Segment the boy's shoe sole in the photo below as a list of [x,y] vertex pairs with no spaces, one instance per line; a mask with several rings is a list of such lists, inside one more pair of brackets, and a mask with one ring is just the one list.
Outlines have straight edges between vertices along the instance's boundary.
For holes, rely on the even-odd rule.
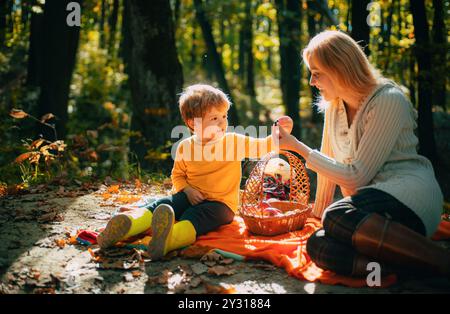
[[148,249],[148,253],[152,261],[159,260],[163,258],[165,254],[164,250],[169,239],[174,223],[175,219],[175,215],[171,205],[162,204],[157,207],[153,213],[152,224],[152,238],[149,244]]
[[128,216],[120,214],[113,217],[108,223],[104,231],[99,234],[97,238],[97,243],[99,244],[100,248],[104,249],[112,246],[124,238],[131,228],[132,222]]

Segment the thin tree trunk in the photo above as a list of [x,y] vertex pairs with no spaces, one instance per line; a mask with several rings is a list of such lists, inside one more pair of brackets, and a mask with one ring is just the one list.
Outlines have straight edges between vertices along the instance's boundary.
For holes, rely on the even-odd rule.
[[301,23],[301,11],[300,2],[296,0],[276,0],[278,28],[280,43],[280,53],[281,69],[280,82],[283,98],[283,102],[286,107],[286,113],[293,119],[294,127],[292,134],[297,137],[300,137],[301,133],[300,117],[299,112],[301,70],[300,65],[300,45]]
[[13,34],[14,32],[14,12],[13,10],[14,0],[3,0],[7,2],[7,17],[8,15],[7,24],[8,30],[10,34]]
[[390,64],[391,54],[391,44],[392,24],[392,18],[394,13],[395,3],[393,2],[391,3],[390,4],[389,13],[387,21],[387,30],[385,40],[387,44],[387,56],[384,68],[385,73],[388,69]]
[[[220,55],[217,51],[216,44],[213,37],[211,25],[207,19],[204,12],[202,0],[194,0],[194,4],[196,16],[198,22],[202,30],[203,37],[207,47],[209,60],[211,60],[217,81],[224,92],[228,95],[234,105],[233,98],[227,82],[225,76],[222,59]],[[230,121],[232,125],[238,125],[239,121],[236,106],[230,106]]]
[[245,55],[245,34],[244,27],[245,27],[242,22],[240,27],[239,34],[239,40],[238,57],[238,61],[239,67],[238,74],[242,82],[245,82],[245,64],[246,60]]
[[178,27],[179,20],[181,5],[181,0],[175,0],[174,7],[174,25],[175,31]]
[[[101,0],[101,14],[99,27],[100,37],[100,48],[105,48],[105,42],[106,44],[105,36],[106,38],[105,29],[106,11],[106,0]],[[126,1],[128,0],[124,0]]]
[[252,50],[253,44],[253,28],[251,6],[251,1],[247,1],[245,11],[245,21],[244,23],[245,27],[244,29],[246,33],[244,37],[245,39],[244,46],[245,44],[246,67],[246,88],[248,95],[252,98],[256,97],[255,85],[254,74],[254,65],[253,48]]
[[32,12],[31,15],[29,43],[28,61],[27,68],[27,85],[34,86],[38,86],[41,80],[42,72],[42,65],[44,33],[43,26],[44,14],[40,13]]
[[192,23],[192,44],[190,52],[190,57],[191,67],[194,68],[197,62],[197,24],[195,20],[193,20]]
[[21,22],[23,26],[23,28],[26,28],[27,24],[28,24],[29,16],[31,9],[31,5],[30,0],[21,0]]
[[350,20],[351,6],[352,0],[347,0],[347,6],[346,23],[347,31],[349,34],[351,30],[350,27]]
[[433,164],[436,164],[437,158],[433,126],[432,107],[432,95],[433,79],[431,74],[432,66],[431,62],[432,56],[429,50],[430,46],[429,31],[424,0],[411,0],[410,7],[413,16],[414,32],[416,40],[414,49],[418,64],[418,127],[419,143],[420,147],[419,152],[431,160]]
[[[67,14],[66,7],[70,0],[46,0],[44,9],[43,26],[43,42],[42,67],[46,71],[42,71],[41,90],[38,105],[40,114],[53,113],[56,117],[56,127],[58,138],[64,138],[66,134],[66,125],[68,118],[68,101],[71,81],[76,59],[76,54],[78,46],[80,27],[75,26],[73,27],[68,26],[66,20]],[[54,139],[53,133],[47,128],[40,129],[46,139]],[[81,6],[81,0],[75,2],[79,2]]]
[[130,17],[129,0],[122,0],[122,5],[123,3],[122,16],[121,37],[120,50],[119,54],[122,59],[124,63],[125,69],[124,68],[125,73],[129,74],[129,66],[131,55],[131,51],[134,45],[130,28]]
[[[308,17],[307,23],[308,21],[308,31],[310,39],[315,36],[317,32],[316,29],[316,23],[314,19],[314,16],[310,13],[309,12],[307,19]],[[315,105],[311,105],[311,122],[313,123],[317,123],[323,120],[323,119],[319,113],[316,106]],[[313,103],[314,103],[317,98],[318,96],[319,98],[319,92],[317,88],[313,86],[310,85],[311,94]],[[310,76],[310,72],[308,72],[309,74]]]
[[132,137],[130,145],[131,149],[138,157],[144,168],[150,166],[150,162],[144,158],[149,150],[161,148],[167,150],[166,144],[170,139],[172,128],[181,122],[176,104],[177,100],[177,95],[182,89],[183,80],[181,64],[178,59],[175,41],[173,18],[169,0],[128,0],[130,31],[133,44],[130,51],[129,70],[132,109],[131,130],[141,132],[142,138]]
[[409,60],[409,65],[408,63],[409,69],[409,79],[410,77],[409,84],[410,97],[411,103],[415,106],[413,107],[417,107],[416,88],[417,75],[416,74],[416,59],[414,55],[413,48],[410,49]]
[[[267,69],[270,71],[272,71],[272,51],[271,47],[268,47],[267,67]],[[269,17],[267,18],[268,22],[268,28],[267,33],[269,37],[269,39],[272,35],[272,22],[270,18]]]
[[442,107],[445,112],[446,110],[446,91],[447,71],[448,67],[444,66],[447,63],[446,56],[448,49],[446,34],[447,34],[445,22],[446,18],[446,11],[443,7],[443,1],[439,0],[433,0],[434,13],[432,34],[433,32],[434,58],[435,65],[434,68],[437,72],[435,76],[436,79],[433,85],[434,87],[433,95],[435,100],[434,103]]
[[368,56],[370,55],[369,45],[370,41],[370,29],[368,24],[366,20],[368,15],[367,6],[371,0],[353,0],[351,8],[351,36],[356,42],[362,41],[360,44],[364,49],[365,54]]
[[7,1],[0,1],[0,49],[6,47],[6,36],[7,18]]
[[118,18],[119,4],[119,0],[113,0],[113,6],[111,14],[109,17],[109,44],[108,42],[109,49],[108,49],[110,54],[114,55],[115,50],[116,36],[116,31]]

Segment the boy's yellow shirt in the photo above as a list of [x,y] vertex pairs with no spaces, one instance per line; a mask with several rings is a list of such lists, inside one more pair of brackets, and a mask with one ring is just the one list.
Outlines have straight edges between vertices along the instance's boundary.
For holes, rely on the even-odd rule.
[[270,136],[265,138],[255,138],[235,133],[226,133],[222,138],[203,144],[198,139],[195,135],[188,138],[180,142],[177,148],[176,157],[172,171],[171,177],[173,185],[173,193],[181,192],[185,187],[190,186],[196,189],[202,193],[208,201],[218,201],[224,203],[235,212],[238,208],[239,196],[239,190],[242,173],[241,172],[241,161],[245,158],[260,158],[272,150],[272,140]]

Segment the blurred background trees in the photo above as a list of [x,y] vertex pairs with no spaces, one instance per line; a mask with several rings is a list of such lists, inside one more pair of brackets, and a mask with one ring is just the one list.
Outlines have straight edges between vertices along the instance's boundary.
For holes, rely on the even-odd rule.
[[0,175],[1,182],[20,181],[20,169],[12,164],[16,156],[27,150],[24,142],[28,144],[42,136],[53,142],[54,132],[29,119],[15,120],[7,114],[14,107],[38,117],[50,112],[56,116],[47,122],[55,125],[57,137],[67,143],[64,171],[87,177],[115,176],[123,178],[157,172],[168,174],[172,163],[170,156],[171,146],[179,138],[171,138],[171,129],[182,122],[177,107],[177,98],[183,87],[196,82],[205,82],[218,86],[229,95],[233,103],[229,116],[231,125],[271,125],[271,120],[285,112],[295,120],[295,134],[313,147],[319,147],[323,119],[312,104],[319,95],[308,83],[310,73],[301,59],[301,50],[313,35],[326,29],[339,29],[347,32],[363,46],[370,60],[388,77],[400,83],[418,111],[418,135],[420,142],[420,153],[430,158],[439,173],[448,173],[450,145],[449,141],[448,84],[448,18],[449,0],[254,0],[241,1],[197,0],[89,0],[77,1],[81,6],[81,27],[66,26],[68,0],[1,0],[0,5]]

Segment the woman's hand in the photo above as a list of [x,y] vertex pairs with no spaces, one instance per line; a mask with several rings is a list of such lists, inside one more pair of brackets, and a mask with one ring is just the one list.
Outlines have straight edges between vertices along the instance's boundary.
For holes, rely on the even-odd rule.
[[189,201],[191,205],[196,205],[204,201],[205,199],[204,195],[199,191],[189,186],[185,188],[184,188],[183,192],[186,194]]
[[292,132],[293,126],[293,120],[288,116],[282,116],[275,121],[275,125],[277,125],[281,127],[289,134]]
[[289,133],[291,132],[288,133],[284,127],[279,127],[278,125],[274,125],[273,127],[272,125],[272,139],[274,143],[278,142],[279,148],[280,149],[287,150],[296,151],[299,142],[294,136]]

